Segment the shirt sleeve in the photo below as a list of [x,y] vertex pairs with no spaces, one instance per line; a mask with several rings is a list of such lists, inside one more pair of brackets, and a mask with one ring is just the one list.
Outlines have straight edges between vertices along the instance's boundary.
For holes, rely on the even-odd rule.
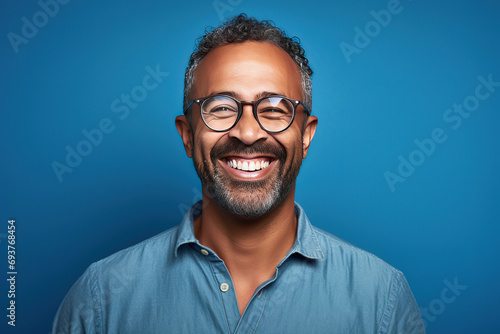
[[378,333],[402,334],[425,334],[425,327],[418,306],[405,277],[400,271],[397,271],[392,281],[387,306],[383,316],[380,328]]
[[53,323],[52,334],[66,334],[79,333],[96,334],[101,332],[98,328],[100,311],[96,304],[95,284],[94,277],[95,264],[92,264],[85,272],[74,284],[62,302],[57,312]]

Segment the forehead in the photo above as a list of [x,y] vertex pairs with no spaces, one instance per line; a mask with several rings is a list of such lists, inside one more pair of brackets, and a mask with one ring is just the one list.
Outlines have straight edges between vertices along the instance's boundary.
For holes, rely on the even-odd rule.
[[249,98],[264,91],[276,93],[297,99],[301,99],[301,78],[298,66],[284,50],[272,44],[265,42],[247,41],[242,43],[224,45],[216,48],[206,55],[199,65],[195,72],[193,92],[193,98],[198,98],[220,92],[234,92]]

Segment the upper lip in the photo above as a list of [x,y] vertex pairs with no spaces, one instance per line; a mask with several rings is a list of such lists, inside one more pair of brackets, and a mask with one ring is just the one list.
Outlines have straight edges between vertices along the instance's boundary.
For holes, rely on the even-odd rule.
[[277,158],[273,155],[267,154],[252,154],[248,155],[236,153],[233,154],[229,153],[231,154],[226,154],[220,157],[220,159],[235,158],[246,159],[250,160],[251,159],[257,159],[261,158],[268,159],[275,159]]

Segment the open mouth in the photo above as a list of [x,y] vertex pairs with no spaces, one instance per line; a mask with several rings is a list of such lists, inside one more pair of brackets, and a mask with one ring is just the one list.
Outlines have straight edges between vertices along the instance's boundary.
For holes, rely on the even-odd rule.
[[225,160],[227,165],[232,168],[238,170],[252,172],[262,170],[268,167],[272,161],[272,159],[267,157],[263,158],[245,159],[238,157],[226,157]]

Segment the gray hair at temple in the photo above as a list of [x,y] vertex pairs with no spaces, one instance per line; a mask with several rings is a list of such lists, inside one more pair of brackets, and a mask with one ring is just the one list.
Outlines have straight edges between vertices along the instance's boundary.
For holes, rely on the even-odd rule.
[[[197,46],[195,50],[191,55],[185,75],[184,96],[183,111],[187,112],[186,108],[191,98],[191,93],[194,81],[195,72],[199,64],[208,53],[219,46],[235,43],[241,43],[249,40],[263,42],[267,42],[275,45],[287,52],[298,66],[301,74],[301,84],[304,104],[312,111],[312,100],[311,77],[313,72],[308,64],[308,59],[304,56],[305,52],[300,44],[300,40],[296,37],[287,37],[285,32],[275,26],[274,22],[265,20],[259,21],[252,17],[249,17],[245,14],[241,14],[230,19],[220,26],[206,31],[204,35],[197,41]],[[191,119],[191,113],[188,113],[188,119]]]

